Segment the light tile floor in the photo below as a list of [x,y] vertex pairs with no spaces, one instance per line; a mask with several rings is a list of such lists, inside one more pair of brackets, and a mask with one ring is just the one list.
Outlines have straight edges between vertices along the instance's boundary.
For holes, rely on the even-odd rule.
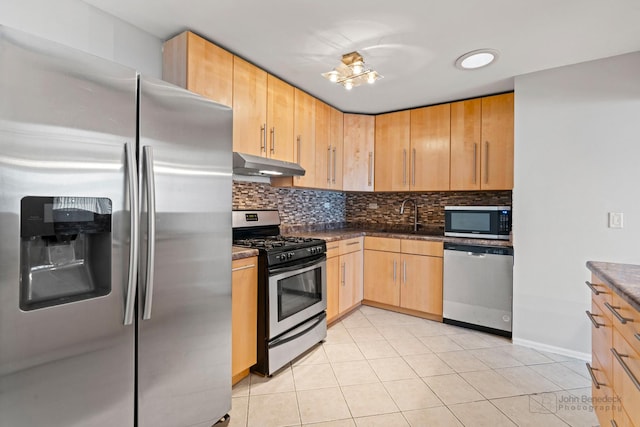
[[329,329],[326,341],[291,363],[271,378],[264,378],[253,374],[234,386],[230,426],[236,427],[307,426],[325,427],[396,426],[463,426],[467,427],[528,426],[567,426],[582,427],[597,426],[598,422],[590,404],[591,384],[584,362],[555,354],[546,353],[515,345],[504,338],[370,307],[363,306]]

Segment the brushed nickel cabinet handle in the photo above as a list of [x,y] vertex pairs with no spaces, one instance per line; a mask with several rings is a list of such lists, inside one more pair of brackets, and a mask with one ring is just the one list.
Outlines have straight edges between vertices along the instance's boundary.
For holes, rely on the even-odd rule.
[[361,243],[357,241],[353,242],[350,242],[346,244],[346,246],[357,245]]
[[613,315],[621,322],[619,323],[625,324],[629,321],[633,322],[633,319],[629,319],[625,318],[616,310],[620,308],[621,307],[615,307],[611,306],[608,302],[605,302],[604,304],[606,308],[610,310]]
[[640,340],[640,333],[636,333],[634,336],[639,342]]
[[345,286],[346,278],[346,263],[343,263],[342,266],[342,284],[343,288]]
[[615,420],[611,419],[610,422],[611,426],[614,427],[618,427],[618,426]]
[[591,282],[587,281],[585,281],[585,283],[591,290],[596,296],[600,294],[601,292],[595,288],[595,287]]
[[403,283],[406,284],[407,276],[407,266],[406,261],[403,261]]
[[371,152],[369,152],[369,161],[368,180],[368,186],[372,186],[373,174],[373,153]]
[[622,358],[628,358],[629,356],[618,353],[615,348],[611,348],[611,352],[612,352],[615,358],[621,366],[629,378],[638,390],[640,391],[640,383],[633,373],[627,365]]
[[250,269],[255,267],[255,264],[251,264],[243,266],[240,267],[232,268],[232,272],[240,271],[243,270]]
[[[301,160],[301,137],[299,134],[297,137],[297,163],[300,164]],[[296,179],[299,180],[301,179],[301,176],[296,176]]]
[[270,151],[272,154],[275,153],[275,127],[272,127],[270,132],[271,134],[271,146]]
[[397,263],[397,262],[395,259],[393,262],[393,281],[395,284],[396,280]]
[[335,185],[336,181],[336,177],[337,161],[337,149],[335,146],[332,151],[333,151],[333,168],[332,181]]
[[264,151],[266,155],[266,153],[267,147],[266,149],[267,143],[267,136],[266,123],[261,126],[261,132],[260,151],[262,152]]
[[407,184],[406,167],[407,154],[406,149],[403,149],[403,185],[405,185]]
[[414,147],[412,154],[412,165],[411,167],[412,171],[412,185],[415,186],[416,184],[416,150]]
[[593,371],[594,370],[589,363],[586,363],[586,366],[589,374],[592,380],[592,382],[596,389],[600,389],[601,384],[602,385],[606,385],[603,383],[599,383],[597,380]]
[[586,313],[589,319],[592,323],[593,325],[596,329],[600,328],[600,326],[605,326],[605,324],[601,324],[596,321],[593,314],[589,311],[587,309]]
[[485,184],[488,184],[489,180],[489,142],[485,140]]
[[330,184],[331,180],[331,146],[328,147],[327,156],[327,184]]
[[477,182],[477,146],[478,144],[474,142],[473,162],[473,183],[476,184]]

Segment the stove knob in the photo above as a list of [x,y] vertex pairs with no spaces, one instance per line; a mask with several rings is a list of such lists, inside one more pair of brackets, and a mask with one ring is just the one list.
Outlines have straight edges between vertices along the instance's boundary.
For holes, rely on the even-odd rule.
[[291,252],[287,254],[287,258],[290,259],[294,257],[294,253],[292,252]]

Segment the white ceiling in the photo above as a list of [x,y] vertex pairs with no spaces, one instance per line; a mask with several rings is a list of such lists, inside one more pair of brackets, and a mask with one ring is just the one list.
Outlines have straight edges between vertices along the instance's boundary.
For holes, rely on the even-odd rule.
[[[536,71],[640,50],[640,0],[398,0],[394,1],[364,0],[338,1],[332,0],[83,0],[164,40],[189,29],[336,107],[347,112],[378,113],[484,95],[513,89],[513,77]],[[374,85],[359,86],[348,92],[341,87],[330,83],[319,75],[337,66],[342,55],[355,50],[363,54],[366,63],[386,77]],[[454,62],[461,54],[480,48],[493,48],[500,52],[500,60],[488,67],[473,71],[455,69]]]

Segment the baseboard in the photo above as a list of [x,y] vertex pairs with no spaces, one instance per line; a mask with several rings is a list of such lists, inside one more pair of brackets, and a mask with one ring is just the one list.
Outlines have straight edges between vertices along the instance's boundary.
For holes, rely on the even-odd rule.
[[550,345],[528,340],[513,337],[512,340],[513,344],[519,345],[537,350],[553,353],[586,361],[591,362],[591,353],[584,353]]

